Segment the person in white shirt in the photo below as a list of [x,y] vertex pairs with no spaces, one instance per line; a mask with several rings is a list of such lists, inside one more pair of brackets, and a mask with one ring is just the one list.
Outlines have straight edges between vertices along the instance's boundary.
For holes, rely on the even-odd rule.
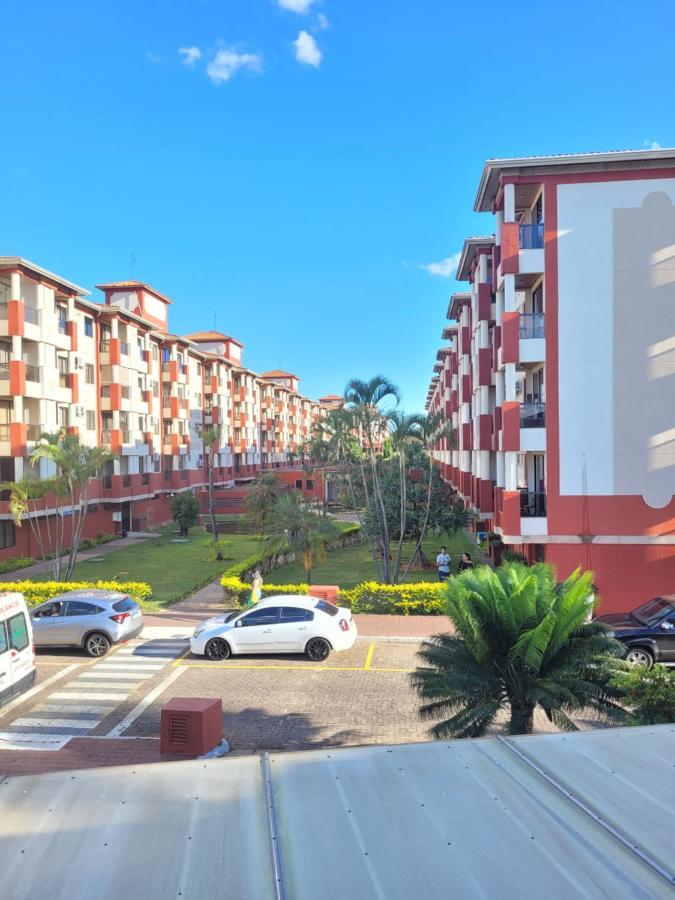
[[442,546],[436,560],[437,570],[438,568],[439,580],[442,582],[448,578],[450,574],[450,568],[451,558],[447,552],[447,547]]

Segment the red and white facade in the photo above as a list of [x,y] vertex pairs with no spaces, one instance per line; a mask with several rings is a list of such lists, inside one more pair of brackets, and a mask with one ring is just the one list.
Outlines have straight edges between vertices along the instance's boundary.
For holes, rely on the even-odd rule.
[[675,149],[488,161],[481,177],[475,209],[492,215],[494,235],[466,240],[457,275],[468,291],[454,295],[427,400],[429,410],[442,409],[453,426],[453,436],[437,448],[437,458],[443,475],[479,513],[478,530],[492,534],[495,557],[504,545],[556,565],[561,578],[580,566],[594,571],[605,611],[630,609],[653,596],[675,592],[675,314]]
[[[300,395],[297,376],[277,371],[260,375],[244,367],[242,343],[220,332],[197,332],[185,337],[168,332],[169,299],[145,283],[135,281],[101,284],[104,303],[91,303],[86,290],[34,264],[18,257],[0,257],[0,482],[17,481],[31,466],[29,455],[42,434],[64,430],[79,435],[84,443],[109,447],[117,457],[97,484],[87,525],[88,535],[114,531],[116,521],[125,529],[143,529],[170,519],[169,500],[175,492],[206,486],[205,458],[212,452],[218,485],[253,476],[259,469],[286,467],[298,456],[315,420],[324,413],[321,404]],[[0,500],[0,557],[38,554],[28,526],[15,528],[6,497]],[[217,437],[205,452],[204,429]],[[40,475],[50,474],[46,461],[39,462]]]

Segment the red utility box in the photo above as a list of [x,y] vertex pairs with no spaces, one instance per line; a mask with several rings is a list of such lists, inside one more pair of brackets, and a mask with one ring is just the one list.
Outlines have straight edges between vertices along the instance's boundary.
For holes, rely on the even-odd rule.
[[161,736],[160,753],[165,754],[184,754],[194,756],[201,756],[220,744],[223,738],[222,701],[218,699],[190,698],[173,698],[161,709]]
[[320,599],[326,600],[338,606],[339,586],[335,585],[312,585],[309,590],[310,596]]

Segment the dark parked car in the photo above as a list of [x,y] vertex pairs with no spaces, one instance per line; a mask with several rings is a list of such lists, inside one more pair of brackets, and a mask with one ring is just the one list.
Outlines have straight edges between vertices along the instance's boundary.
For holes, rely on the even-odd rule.
[[611,630],[615,637],[621,641],[627,648],[626,660],[632,665],[643,665],[650,667],[655,663],[675,663],[675,596],[657,597],[628,613],[601,615],[598,620],[604,622]]

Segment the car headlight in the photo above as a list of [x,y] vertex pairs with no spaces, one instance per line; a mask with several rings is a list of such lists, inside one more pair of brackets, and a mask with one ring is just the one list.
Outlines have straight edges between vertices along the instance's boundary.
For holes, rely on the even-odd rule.
[[201,634],[205,632],[206,628],[204,627],[197,627],[194,632],[193,637],[196,638],[200,636]]

